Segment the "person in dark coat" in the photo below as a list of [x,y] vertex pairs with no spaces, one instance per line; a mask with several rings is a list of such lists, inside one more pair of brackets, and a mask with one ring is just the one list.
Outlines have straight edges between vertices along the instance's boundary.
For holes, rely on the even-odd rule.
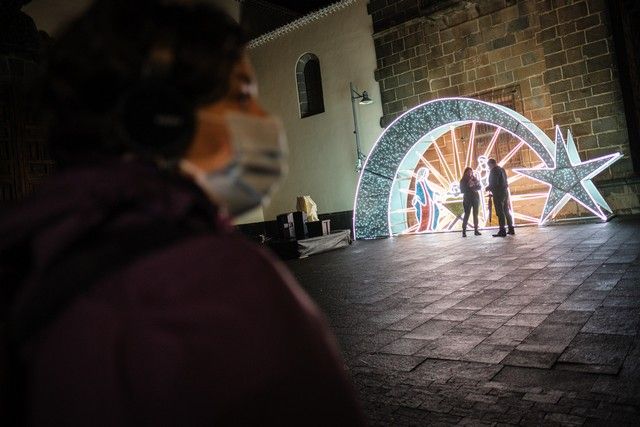
[[232,231],[228,214],[239,214],[257,205],[275,184],[285,163],[281,127],[257,102],[255,77],[245,54],[246,39],[235,22],[217,10],[196,2],[99,0],[55,40],[44,86],[44,104],[52,121],[50,141],[58,159],[58,171],[33,196],[0,217],[0,275],[3,323],[10,365],[2,370],[11,374],[2,406],[12,412],[6,425],[65,426],[364,425],[363,416],[335,340],[323,315],[280,261]]
[[480,197],[479,194],[481,187],[480,183],[474,175],[472,168],[468,167],[464,170],[462,179],[460,181],[460,190],[463,195],[463,203],[464,213],[462,225],[462,237],[466,237],[466,230],[470,214],[473,209],[473,215],[474,235],[478,236],[482,234],[478,231],[478,213]]
[[[515,234],[512,217],[510,211],[510,207],[508,185],[508,179],[505,170],[497,164],[496,159],[489,159],[488,163],[490,170],[487,190],[491,192],[496,213],[499,223],[499,229],[498,233],[493,235],[495,237],[504,237],[508,234],[513,235]],[[504,227],[508,225],[508,230]]]

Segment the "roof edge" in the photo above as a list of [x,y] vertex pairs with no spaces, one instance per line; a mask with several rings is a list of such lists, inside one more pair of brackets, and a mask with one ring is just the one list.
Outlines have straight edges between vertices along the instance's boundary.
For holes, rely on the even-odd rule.
[[248,49],[254,49],[289,33],[299,29],[311,23],[319,20],[356,3],[359,0],[342,0],[301,17],[283,26],[276,29],[251,40],[247,45]]

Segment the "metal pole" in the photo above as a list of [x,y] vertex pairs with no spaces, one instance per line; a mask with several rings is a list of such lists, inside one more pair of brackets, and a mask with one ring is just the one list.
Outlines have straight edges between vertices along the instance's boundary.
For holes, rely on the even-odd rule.
[[[355,136],[357,153],[357,157],[356,170],[360,170],[362,166],[362,154],[359,135],[357,118],[357,114],[355,102],[360,96],[358,92],[356,91],[352,82],[350,82],[350,94],[354,124],[354,132]],[[354,94],[359,95],[356,97],[354,97]]]

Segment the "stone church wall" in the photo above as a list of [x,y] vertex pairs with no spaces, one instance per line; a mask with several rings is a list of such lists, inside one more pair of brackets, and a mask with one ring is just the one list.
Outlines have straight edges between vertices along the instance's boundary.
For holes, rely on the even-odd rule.
[[583,160],[618,151],[626,156],[594,179],[616,211],[631,212],[638,208],[638,182],[634,179],[622,98],[616,65],[609,18],[604,0],[477,0],[473,1],[373,0],[369,3],[369,12],[373,20],[377,67],[375,78],[379,82],[383,106],[381,126],[385,127],[403,112],[424,102],[441,97],[462,96],[483,98],[487,93],[507,90],[515,92],[517,109],[553,138],[555,124],[572,131]]

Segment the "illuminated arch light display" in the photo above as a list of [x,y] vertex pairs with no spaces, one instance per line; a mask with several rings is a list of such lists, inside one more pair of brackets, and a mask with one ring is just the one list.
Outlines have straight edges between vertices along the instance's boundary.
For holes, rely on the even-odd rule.
[[[461,226],[461,196],[457,183],[465,167],[471,166],[485,186],[488,175],[486,160],[499,143],[502,134],[515,141],[504,156],[498,159],[501,166],[506,165],[521,150],[527,149],[534,158],[529,168],[514,168],[509,179],[510,185],[523,178],[528,178],[544,190],[523,194],[512,194],[512,214],[521,223],[544,223],[561,209],[571,198],[600,218],[606,218],[601,209],[612,211],[590,180],[622,156],[617,153],[584,162],[581,161],[570,132],[565,143],[558,127],[555,143],[540,129],[527,118],[504,106],[467,98],[447,98],[428,102],[406,112],[398,118],[383,132],[368,156],[361,173],[354,206],[354,228],[356,238],[373,238],[400,234],[451,230]],[[478,151],[476,129],[491,129],[491,135],[484,147]],[[481,198],[481,226],[487,226],[490,215],[485,196]],[[536,200],[539,211],[526,214],[514,209],[514,205],[523,206]],[[450,153],[444,153],[437,142],[449,137]],[[457,129],[466,129],[468,137],[466,143],[459,139]],[[432,160],[427,159],[426,153],[432,153]],[[556,149],[559,144],[564,148]]]

